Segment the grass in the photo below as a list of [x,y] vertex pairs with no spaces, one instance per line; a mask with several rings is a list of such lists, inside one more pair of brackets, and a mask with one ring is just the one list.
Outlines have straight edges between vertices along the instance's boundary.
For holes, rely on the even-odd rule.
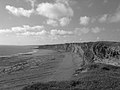
[[[80,72],[78,75],[79,76],[74,76],[72,80],[66,81],[57,82],[57,81],[46,82],[46,83],[39,82],[32,85],[29,85],[23,88],[22,90],[120,90],[120,71],[119,73],[120,67],[112,66],[113,65],[99,64],[91,64],[93,65],[89,65],[85,67],[89,70],[87,72],[83,73]],[[117,76],[115,75],[118,74]],[[77,71],[78,73],[78,70]]]
[[89,79],[85,80],[80,79],[77,81],[66,81],[58,82],[54,81],[46,83],[38,83],[31,85],[30,85],[22,89],[25,90],[120,90],[120,79],[116,78],[108,77],[97,77],[97,78],[90,80]]

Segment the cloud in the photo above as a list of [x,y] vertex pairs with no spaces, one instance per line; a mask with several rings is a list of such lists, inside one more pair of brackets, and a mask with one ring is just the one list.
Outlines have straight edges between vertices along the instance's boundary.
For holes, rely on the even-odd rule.
[[16,16],[21,16],[30,17],[31,15],[34,11],[33,9],[29,10],[26,10],[22,8],[17,8],[13,6],[7,5],[6,4],[6,9],[12,14]]
[[106,22],[108,18],[108,14],[104,14],[102,17],[100,17],[98,21],[101,23]]
[[47,34],[47,31],[43,30],[42,31],[34,32],[29,32],[29,31],[22,33],[18,33],[17,35],[30,36],[43,36]]
[[108,0],[104,0],[104,3],[108,3]]
[[32,9],[28,10],[24,10],[26,9],[19,7],[21,8],[17,8],[13,6],[7,5],[6,4],[6,8],[9,12],[10,13],[16,16],[21,16],[30,17],[33,12],[34,14],[34,4],[36,0],[26,0],[31,3]]
[[81,28],[75,28],[74,34],[76,35],[80,35],[87,34],[90,32],[96,34],[102,31],[104,31],[104,28],[96,27],[91,27],[93,28],[87,27],[83,27]]
[[62,18],[58,20],[50,19],[47,20],[47,24],[52,26],[55,27],[60,25],[61,26],[65,26],[69,24],[71,19],[66,17]]
[[45,28],[43,27],[45,26],[34,26],[32,27],[28,25],[23,25],[23,27],[13,27],[12,26],[11,31],[16,32],[21,32],[30,31],[31,32],[40,31]]
[[60,38],[68,36],[74,35],[74,32],[72,31],[68,31],[55,29],[51,29],[53,30],[50,30],[49,34],[47,35],[50,39],[54,40],[56,40],[54,39],[59,40],[59,38]]
[[74,33],[71,31],[69,31],[61,30],[54,29],[50,31],[50,34],[53,35],[70,35]]
[[92,7],[94,3],[92,1],[89,5],[88,3],[88,8]]
[[80,17],[80,24],[83,25],[88,25],[90,20],[90,18],[86,16],[82,17]]
[[94,27],[95,28],[91,28],[91,32],[96,33],[98,33],[104,30],[104,28]]
[[96,40],[99,41],[100,39],[100,37],[97,37]]
[[62,18],[59,20],[61,26],[65,26],[69,24],[71,19],[66,17]]
[[81,27],[83,28],[75,28],[74,34],[77,35],[87,34],[90,30],[90,29],[86,27]]
[[4,34],[7,35],[15,35],[19,37],[37,37],[38,39],[47,40],[56,40],[54,39],[58,40],[64,38],[73,36],[71,37],[78,37],[82,35],[86,35],[90,33],[88,32],[91,32],[95,34],[100,32],[101,30],[102,32],[102,29],[98,27],[96,28],[95,26],[94,28],[86,27],[77,28],[74,30],[69,30],[71,31],[60,29],[50,29],[46,30],[44,26],[40,25],[42,26],[37,25],[35,26],[24,25],[20,27],[19,26],[17,27],[12,27],[9,29],[0,29],[0,35]]
[[120,11],[117,12],[112,15],[105,14],[100,18],[97,20],[101,23],[105,22],[112,23],[120,22]]
[[[21,27],[13,27],[9,29],[0,29],[0,34],[4,34],[13,33],[18,35],[22,35],[23,33],[37,33],[42,31],[43,29],[44,31],[44,26],[34,26],[32,27],[28,25],[24,25]],[[36,35],[37,35],[38,34],[36,34]]]
[[0,34],[9,33],[11,33],[11,30],[7,29],[0,29]]
[[120,6],[119,6],[116,11],[115,13],[111,14],[105,14],[101,17],[97,20],[102,23],[102,22],[115,23],[120,22]]
[[42,3],[38,4],[36,9],[34,9],[35,7],[35,1],[37,0],[26,0],[26,1],[31,3],[31,5],[32,9],[28,10],[24,10],[26,9],[19,7],[20,8],[13,7],[15,6],[6,5],[6,8],[9,12],[10,13],[16,16],[22,16],[29,17],[33,14],[35,14],[43,16],[47,18],[48,19],[46,23],[47,24],[55,27],[56,26],[60,25],[61,26],[65,26],[69,24],[72,16],[74,15],[74,13],[71,7],[70,7],[68,2],[70,1],[68,0],[55,0],[55,1],[54,3],[50,3],[46,2],[47,3]]
[[58,22],[57,21],[52,19],[48,19],[47,22],[47,24],[53,26],[54,27],[58,26]]
[[62,3],[53,3],[55,4],[49,3],[43,3],[39,4],[36,10],[38,13],[38,14],[46,17],[52,19],[58,19],[62,17],[68,17],[73,16],[73,10],[69,7],[66,6]]
[[51,40],[56,39],[70,35],[74,34],[73,33],[72,31],[67,31],[63,30],[51,29],[53,30],[45,31],[47,30],[43,30],[36,32],[32,32],[28,31],[21,33],[17,33],[18,36],[38,36],[44,40],[47,39]]
[[63,3],[69,6],[69,3],[67,3],[71,0],[54,0],[58,3]]
[[120,22],[120,5],[119,7],[114,15],[113,15],[109,18],[110,22]]
[[32,9],[34,9],[35,1],[37,0],[26,0],[26,1],[31,3]]
[[[47,23],[48,24],[53,26],[57,26],[57,23],[62,26],[64,26],[68,24],[69,24],[70,20],[70,19],[73,15],[74,13],[72,9],[67,2],[68,1],[62,0],[63,1],[57,0],[56,1],[55,3],[46,3],[48,2],[44,3],[40,3],[38,6],[36,10],[39,16],[40,15],[41,15],[47,18],[48,18]],[[51,24],[54,23],[54,25]]]
[[52,38],[54,37],[55,38],[63,36],[72,35],[75,33],[72,31],[61,30],[55,29],[49,30],[45,30],[45,27],[43,26],[32,26],[32,27],[28,25],[24,25],[21,27],[12,27],[9,29],[0,29],[0,34],[8,34],[6,35],[13,34],[19,36],[37,36]]

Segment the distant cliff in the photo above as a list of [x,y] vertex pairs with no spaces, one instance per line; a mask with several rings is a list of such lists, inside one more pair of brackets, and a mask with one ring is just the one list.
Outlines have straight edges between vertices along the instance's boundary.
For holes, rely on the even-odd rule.
[[98,41],[100,42],[93,42],[77,43],[70,43],[60,44],[50,45],[46,45],[38,46],[39,49],[50,49],[59,51],[70,52],[78,55],[80,55],[78,56],[83,58],[83,65],[91,63],[104,63],[114,65],[120,66],[120,43],[116,42],[102,41]]

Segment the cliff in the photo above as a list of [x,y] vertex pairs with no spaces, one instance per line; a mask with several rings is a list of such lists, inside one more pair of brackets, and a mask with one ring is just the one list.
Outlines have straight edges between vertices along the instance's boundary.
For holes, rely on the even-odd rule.
[[78,43],[68,43],[62,44],[50,45],[46,45],[40,46],[37,48],[42,49],[48,49],[60,51],[65,52],[71,52],[71,53],[79,55],[79,57],[83,59],[83,65],[85,65],[91,63],[103,63],[115,65],[119,66],[120,64],[120,43],[118,42],[112,42],[104,41],[100,41],[98,42],[94,42]]

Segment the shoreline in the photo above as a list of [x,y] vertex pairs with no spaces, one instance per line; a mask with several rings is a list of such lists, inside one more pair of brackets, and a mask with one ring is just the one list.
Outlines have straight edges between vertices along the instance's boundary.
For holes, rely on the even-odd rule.
[[24,54],[28,55],[26,54],[32,54],[37,52],[38,50],[35,49],[29,52],[21,53],[20,53],[9,55],[0,56],[0,58],[3,57],[9,57],[21,55],[26,55]]

